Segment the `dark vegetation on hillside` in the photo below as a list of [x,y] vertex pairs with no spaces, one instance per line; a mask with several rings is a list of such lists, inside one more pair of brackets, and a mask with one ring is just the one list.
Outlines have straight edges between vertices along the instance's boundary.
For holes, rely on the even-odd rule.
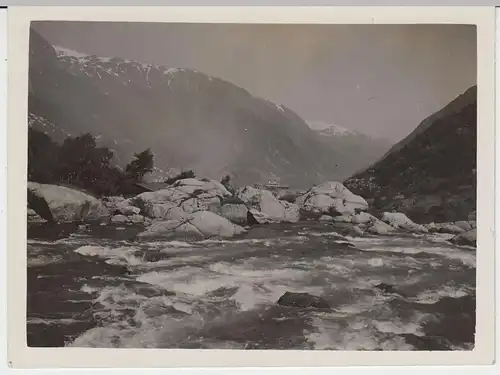
[[400,210],[412,215],[416,220],[425,216],[436,221],[464,220],[468,213],[476,209],[476,145],[477,115],[476,88],[473,87],[455,101],[461,104],[454,107],[452,102],[444,115],[434,117],[431,126],[424,121],[425,128],[413,134],[412,139],[388,154],[384,158],[369,169],[358,174],[345,181],[346,186],[354,192],[368,198],[374,198],[374,210]]
[[113,152],[105,147],[97,147],[94,137],[89,133],[74,137],[68,137],[60,144],[56,143],[45,133],[29,127],[28,140],[28,180],[34,182],[75,186],[97,196],[123,194],[133,189],[133,185],[142,179],[146,173],[150,172],[153,166],[153,154],[148,150],[136,154],[134,159],[129,163],[124,171],[112,165]]

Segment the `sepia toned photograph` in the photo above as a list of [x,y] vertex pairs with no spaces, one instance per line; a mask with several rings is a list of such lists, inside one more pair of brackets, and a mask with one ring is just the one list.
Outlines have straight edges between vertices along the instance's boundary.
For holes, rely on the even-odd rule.
[[471,352],[477,348],[478,234],[485,222],[478,219],[478,93],[481,89],[478,73],[478,27],[474,24],[367,24],[156,22],[124,22],[46,19],[29,22],[26,123],[26,268],[25,342],[29,348],[166,349],[245,351]]

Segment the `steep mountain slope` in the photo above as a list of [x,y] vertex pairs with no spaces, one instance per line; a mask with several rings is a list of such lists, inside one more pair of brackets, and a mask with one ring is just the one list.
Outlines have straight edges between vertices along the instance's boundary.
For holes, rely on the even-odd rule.
[[369,166],[387,152],[392,144],[387,140],[374,138],[362,133],[345,128],[338,125],[334,125],[323,123],[309,121],[308,123],[313,130],[319,135],[321,140],[325,146],[330,148],[343,156],[344,164],[338,174],[347,173],[342,177],[346,177]]
[[235,184],[266,182],[270,179],[277,179],[286,184],[303,187],[328,179],[339,178],[338,165],[343,165],[341,154],[322,144],[318,137],[299,116],[289,109],[254,96],[244,89],[222,80],[193,70],[171,68],[115,58],[101,58],[94,56],[86,56],[63,49],[55,49],[32,29],[31,37],[29,113],[46,119],[66,133],[76,135],[86,131],[98,136],[101,143],[115,150],[118,164],[123,165],[131,158],[132,153],[150,147],[155,154],[156,165],[162,169],[190,169],[209,178],[219,179],[226,174],[232,175]]
[[355,175],[344,182],[348,188],[364,197],[373,198],[375,209],[384,210],[396,209],[412,216],[416,220],[433,220],[437,221],[466,220],[468,213],[476,209],[476,141],[477,119],[477,87],[473,86],[440,111],[424,120],[411,134],[396,145],[379,161],[366,170]]

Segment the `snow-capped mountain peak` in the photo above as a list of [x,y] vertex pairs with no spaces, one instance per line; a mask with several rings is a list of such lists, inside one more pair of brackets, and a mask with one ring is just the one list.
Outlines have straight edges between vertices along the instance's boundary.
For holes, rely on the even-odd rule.
[[344,127],[337,125],[330,124],[320,121],[309,121],[308,123],[309,127],[317,132],[322,135],[329,136],[341,136],[354,135],[358,135],[358,133]]

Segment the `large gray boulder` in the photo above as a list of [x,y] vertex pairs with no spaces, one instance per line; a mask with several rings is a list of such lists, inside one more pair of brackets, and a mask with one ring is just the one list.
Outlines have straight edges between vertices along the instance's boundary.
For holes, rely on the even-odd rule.
[[147,192],[140,194],[131,200],[132,205],[139,207],[144,215],[151,218],[164,220],[179,219],[183,216],[179,211],[180,208],[187,215],[202,211],[210,211],[216,213],[221,213],[222,208],[221,203],[222,199],[231,195],[229,191],[219,182],[211,180],[199,180],[192,178],[177,181],[171,186],[167,188],[152,192]]
[[455,244],[458,245],[477,246],[477,232],[476,228],[475,228],[465,232],[459,234],[451,239],[450,241]]
[[278,200],[270,191],[263,189],[259,189],[249,186],[247,186],[236,190],[236,197],[242,201],[250,208],[250,212],[253,214],[254,210],[258,211],[262,214],[253,215],[257,222],[261,223],[276,222],[297,222],[299,219],[299,206],[293,203]]
[[236,224],[244,226],[248,224],[248,208],[243,204],[223,204],[221,211],[221,216]]
[[397,229],[403,229],[411,232],[420,233],[429,233],[428,229],[422,225],[415,223],[404,214],[397,212],[384,212],[382,216],[382,221]]
[[195,239],[199,239],[215,237],[222,238],[229,238],[239,234],[245,233],[245,229],[214,213],[209,211],[198,211],[181,220],[173,220],[157,221],[148,227],[146,231],[139,234],[138,238],[153,238],[160,237],[165,238],[182,237],[186,237]]
[[109,216],[109,211],[99,199],[80,191],[61,186],[28,182],[28,206],[44,219],[50,222],[64,223],[90,221],[96,221]]
[[296,203],[304,213],[314,213],[320,216],[323,214],[350,215],[360,211],[368,210],[368,204],[365,199],[360,196],[354,194],[339,182],[333,181],[328,181],[312,188],[308,192],[297,198]]

